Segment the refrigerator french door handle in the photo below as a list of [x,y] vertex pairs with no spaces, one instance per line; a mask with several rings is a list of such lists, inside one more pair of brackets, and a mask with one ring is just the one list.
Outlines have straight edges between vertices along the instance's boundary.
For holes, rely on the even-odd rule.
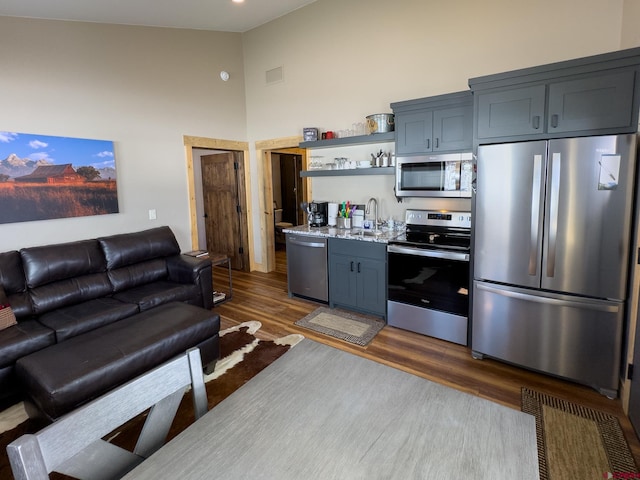
[[558,220],[559,198],[560,182],[561,160],[561,154],[558,152],[552,153],[551,164],[550,206],[549,215],[549,224],[548,253],[546,261],[547,268],[546,273],[547,277],[553,277],[555,273],[555,267],[557,240]]
[[476,288],[492,293],[511,298],[539,303],[576,308],[583,308],[591,310],[596,310],[605,312],[616,313],[620,310],[621,306],[617,304],[608,304],[592,302],[570,300],[566,299],[546,297],[544,296],[525,293],[515,290],[509,290],[502,288],[494,287],[483,283],[475,282]]
[[538,255],[539,220],[540,216],[540,206],[542,175],[542,155],[536,154],[534,158],[532,193],[532,203],[530,229],[530,249],[528,273],[532,276],[537,275]]

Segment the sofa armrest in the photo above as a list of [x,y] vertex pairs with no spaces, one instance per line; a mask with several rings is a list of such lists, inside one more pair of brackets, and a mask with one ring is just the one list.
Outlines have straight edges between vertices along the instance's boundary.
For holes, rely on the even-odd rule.
[[213,287],[212,268],[211,261],[207,258],[198,258],[185,255],[176,255],[167,258],[167,265],[169,280],[178,283],[195,284],[201,293],[202,297],[202,307],[208,309],[213,308]]

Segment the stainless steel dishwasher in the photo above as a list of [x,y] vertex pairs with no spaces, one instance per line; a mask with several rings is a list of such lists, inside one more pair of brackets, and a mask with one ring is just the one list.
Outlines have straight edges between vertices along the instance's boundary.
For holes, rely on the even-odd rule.
[[328,299],[327,245],[327,238],[292,234],[286,234],[286,239],[288,286],[289,296],[298,296],[327,303]]

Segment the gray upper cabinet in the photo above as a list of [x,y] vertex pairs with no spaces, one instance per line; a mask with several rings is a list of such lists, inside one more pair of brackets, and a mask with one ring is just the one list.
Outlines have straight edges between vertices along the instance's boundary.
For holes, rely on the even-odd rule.
[[545,103],[545,85],[540,85],[478,94],[478,138],[505,137],[524,134],[535,134],[543,131],[544,125]]
[[470,79],[469,84],[473,93],[475,110],[474,129],[475,140],[478,144],[571,136],[598,135],[618,133],[634,133],[637,129],[640,101],[640,84],[637,80],[640,69],[640,47],[610,53],[509,72]]
[[433,147],[432,139],[433,121],[433,111],[421,111],[412,113],[395,114],[396,132],[396,155],[402,155],[416,153],[431,152]]
[[550,83],[548,96],[549,100],[549,113],[547,121],[547,132],[566,132],[606,128],[627,127],[631,126],[635,73],[634,69],[624,71],[594,76],[589,76],[575,80]]
[[416,155],[434,152],[450,152],[470,150],[472,146],[473,134],[473,105],[471,92],[458,92],[456,93],[400,102],[392,103],[391,107],[395,114],[396,144],[396,155]]
[[467,106],[437,110],[433,111],[433,131],[434,151],[441,152],[449,151],[468,150],[472,147],[472,128],[473,122],[472,109],[472,105]]

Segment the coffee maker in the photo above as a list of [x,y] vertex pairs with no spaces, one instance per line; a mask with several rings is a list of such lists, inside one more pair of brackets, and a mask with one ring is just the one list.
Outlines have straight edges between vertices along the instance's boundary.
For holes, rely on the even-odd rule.
[[327,225],[328,213],[328,202],[309,202],[308,215],[309,225],[312,227],[322,227]]

